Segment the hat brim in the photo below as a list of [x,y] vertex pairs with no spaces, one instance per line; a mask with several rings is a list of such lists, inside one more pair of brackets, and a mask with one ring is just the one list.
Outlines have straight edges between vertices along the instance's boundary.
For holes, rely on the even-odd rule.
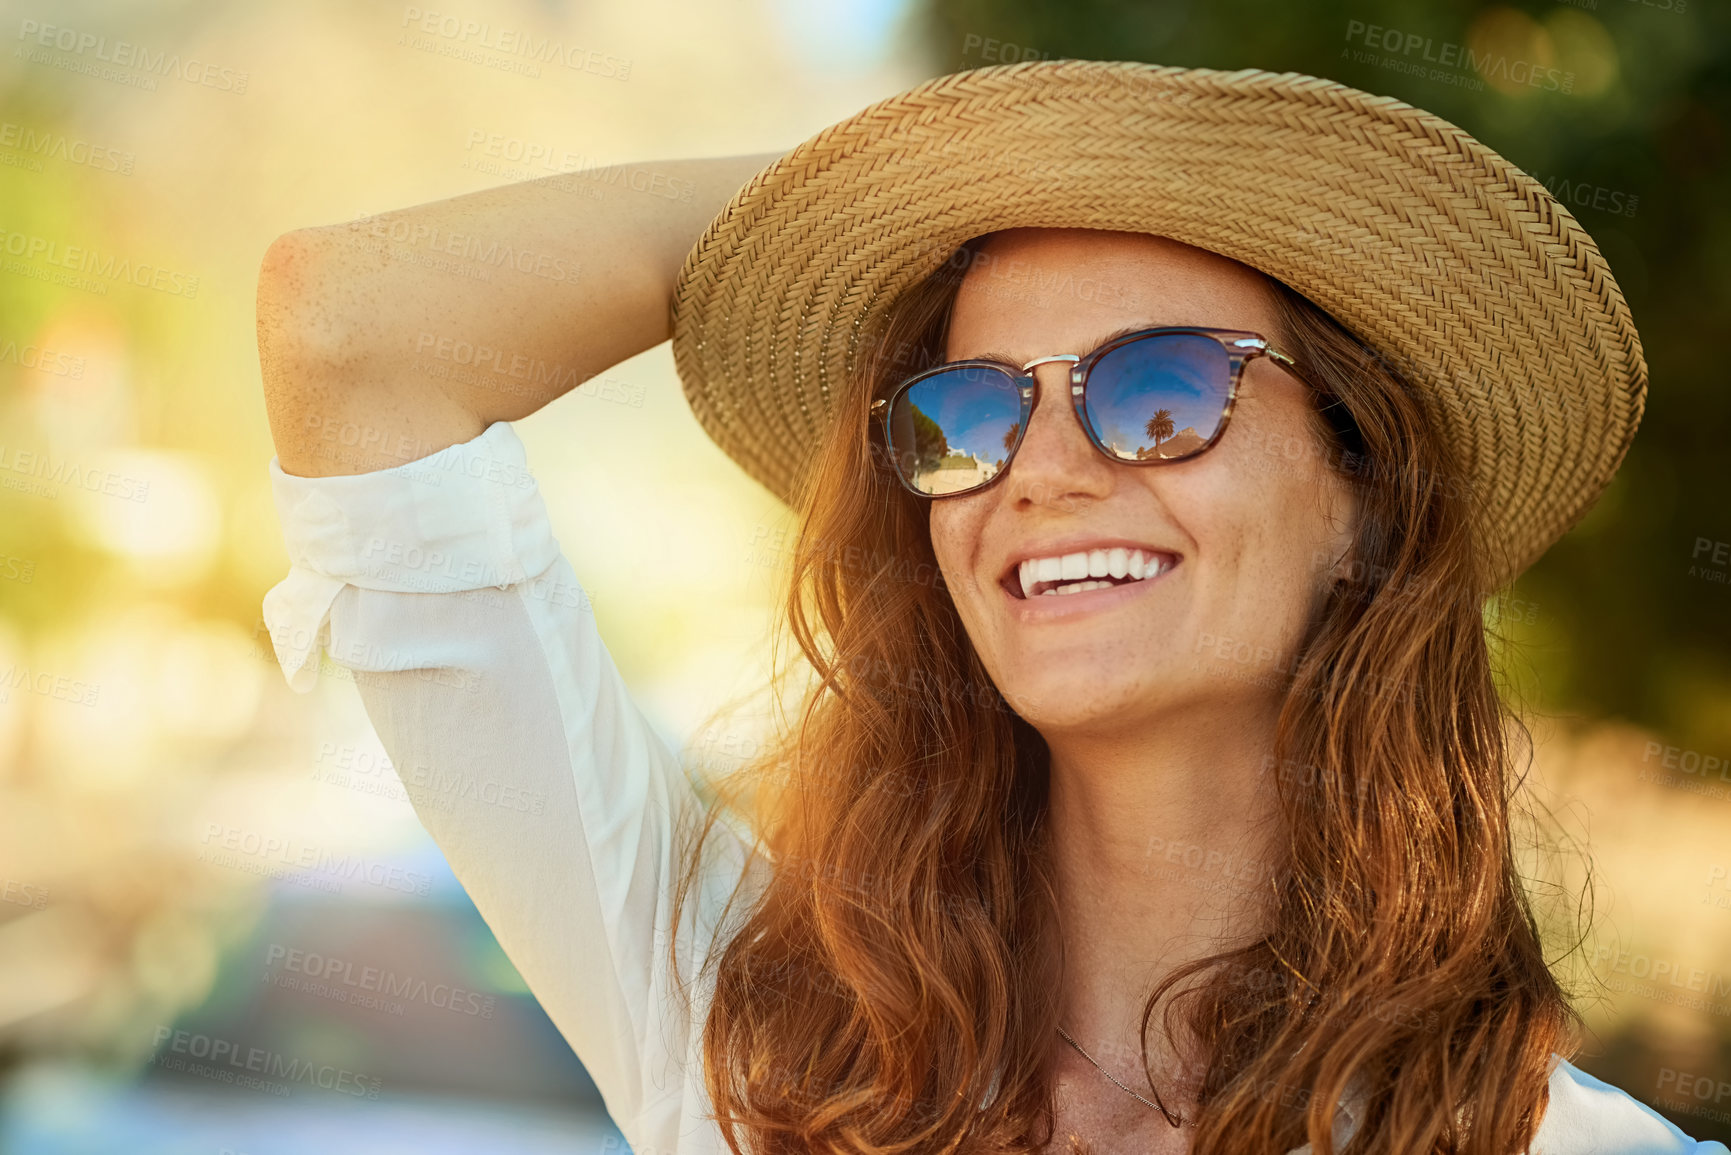
[[1592,239],[1544,186],[1450,123],[1405,103],[1304,74],[1176,68],[1131,62],[1033,61],[946,75],[864,109],[793,149],[746,184],[712,223],[684,262],[673,297],[673,354],[689,404],[706,433],[749,474],[787,502],[870,334],[892,302],[973,236],[1014,227],[1088,228],[1158,234],[1235,259],[1295,288],[1413,376],[1428,416],[1455,453],[1477,515],[1493,588],[1513,579],[1586,513],[1620,464],[1643,412],[1647,374],[1640,343],[1621,293]]

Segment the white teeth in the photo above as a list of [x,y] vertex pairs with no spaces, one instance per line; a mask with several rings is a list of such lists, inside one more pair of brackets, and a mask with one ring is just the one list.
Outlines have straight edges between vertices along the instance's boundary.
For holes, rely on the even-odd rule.
[[1041,584],[1051,585],[1040,594],[1066,594],[1113,585],[1113,582],[1092,580],[1107,577],[1138,580],[1164,572],[1160,555],[1139,549],[1112,547],[1062,555],[1027,559],[1019,564],[1018,572],[1024,596],[1034,596],[1032,592]]
[[1072,583],[1061,586],[1050,592],[1058,594],[1069,594],[1101,588],[1110,588],[1114,583],[1104,581],[1089,580],[1080,582]]

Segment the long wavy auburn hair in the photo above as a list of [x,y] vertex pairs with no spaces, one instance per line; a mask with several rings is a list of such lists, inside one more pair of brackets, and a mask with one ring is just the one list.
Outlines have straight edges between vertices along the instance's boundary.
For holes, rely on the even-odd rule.
[[[716,798],[685,848],[673,906],[675,926],[700,868],[703,844],[723,811],[742,815],[773,869],[706,959],[715,981],[701,1030],[705,1078],[719,1127],[735,1154],[1036,1152],[1051,1146],[1056,1116],[1051,1065],[1064,963],[1045,837],[1048,755],[1043,739],[995,691],[944,588],[929,538],[928,505],[901,491],[869,429],[868,404],[908,372],[942,360],[955,290],[987,238],[977,238],[896,302],[806,474],[786,590],[786,621],[803,661],[798,714],[755,759],[702,787]],[[1547,963],[1510,834],[1519,791],[1513,719],[1494,682],[1484,616],[1484,564],[1465,481],[1423,415],[1409,372],[1368,350],[1311,301],[1271,279],[1282,341],[1315,389],[1314,449],[1360,493],[1356,541],[1285,680],[1273,764],[1286,835],[1283,858],[1261,899],[1255,941],[1178,968],[1156,987],[1142,1011],[1143,1063],[1157,1005],[1163,1029],[1201,1058],[1191,1150],[1199,1155],[1281,1155],[1307,1142],[1317,1151],[1510,1155],[1529,1146],[1545,1108],[1552,1053],[1574,1055],[1583,1025]],[[1352,1086],[1360,1117],[1349,1138],[1336,1132],[1334,1110]],[[777,659],[777,687],[795,670]]]

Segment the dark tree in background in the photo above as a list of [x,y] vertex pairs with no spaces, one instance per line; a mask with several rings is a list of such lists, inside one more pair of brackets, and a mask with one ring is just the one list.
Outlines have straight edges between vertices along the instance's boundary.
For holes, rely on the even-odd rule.
[[[1523,611],[1501,627],[1514,640],[1520,698],[1548,714],[1628,718],[1692,749],[1731,753],[1731,431],[1731,366],[1722,343],[1731,338],[1731,182],[1727,178],[1727,125],[1731,123],[1731,15],[1722,3],[1693,0],[1581,0],[1581,5],[1353,2],[1270,3],[1233,0],[925,0],[922,35],[950,71],[1050,58],[1117,59],[1220,69],[1257,68],[1319,75],[1427,109],[1459,125],[1551,189],[1599,244],[1629,302],[1651,372],[1647,412],[1624,465],[1595,510],[1515,585]],[[1448,44],[1527,63],[1545,79],[1537,86],[1457,67],[1448,81],[1409,71]]]

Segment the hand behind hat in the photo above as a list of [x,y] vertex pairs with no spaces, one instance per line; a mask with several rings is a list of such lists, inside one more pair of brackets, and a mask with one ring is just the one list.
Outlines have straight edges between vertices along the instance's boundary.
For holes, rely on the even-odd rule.
[[292,231],[276,239],[263,259],[257,301],[261,370],[274,443],[283,470],[303,476],[347,475],[400,465],[474,437],[495,421],[521,419],[588,378],[668,338],[671,292],[681,264],[711,220],[738,189],[780,153],[693,160],[659,161],[561,173],[340,224]]

